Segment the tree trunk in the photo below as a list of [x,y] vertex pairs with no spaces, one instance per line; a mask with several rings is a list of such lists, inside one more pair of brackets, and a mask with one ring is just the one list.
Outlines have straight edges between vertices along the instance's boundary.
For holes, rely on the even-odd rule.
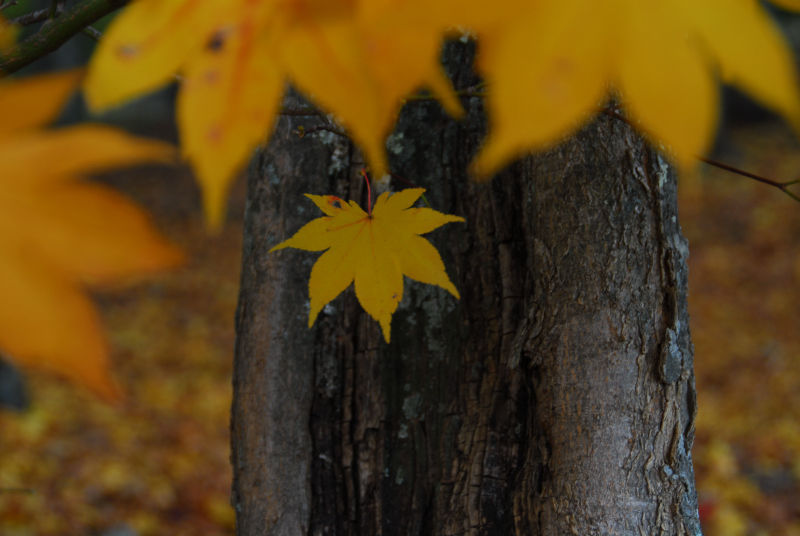
[[[250,168],[241,291],[238,310],[232,424],[233,501],[239,535],[584,535],[700,534],[690,450],[694,434],[695,390],[686,301],[688,250],[677,221],[676,176],[668,164],[623,122],[602,116],[550,152],[520,160],[485,185],[469,181],[466,169],[486,130],[480,98],[464,101],[470,116],[459,124],[447,118],[435,102],[407,104],[387,145],[395,173],[427,189],[427,197],[434,209],[466,217],[467,224],[450,224],[430,234],[463,298],[458,302],[442,289],[406,280],[405,296],[392,322],[392,345],[384,344],[378,325],[361,310],[351,288],[330,304],[309,331],[307,280],[316,255],[298,250],[267,251],[319,214],[301,193],[332,194],[365,202],[360,155],[346,140],[326,131],[300,136],[293,131],[320,123],[314,118],[282,117],[269,148],[259,153]],[[447,45],[455,87],[474,85],[470,46]]]

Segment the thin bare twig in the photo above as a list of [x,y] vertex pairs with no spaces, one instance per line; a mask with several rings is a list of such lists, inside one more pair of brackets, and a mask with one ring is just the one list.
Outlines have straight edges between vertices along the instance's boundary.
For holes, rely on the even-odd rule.
[[[785,182],[781,182],[770,179],[754,174],[724,163],[698,155],[694,155],[695,158],[707,164],[732,173],[740,175],[777,188],[796,201],[800,202],[800,196],[789,190],[789,186],[800,184],[800,179]],[[629,119],[613,110],[602,108],[599,111],[609,116],[619,120],[631,126],[636,127]]]
[[775,181],[737,168],[702,156],[695,155],[695,158],[707,164],[760,182],[777,188],[796,201],[800,202],[800,197],[787,188],[790,186],[800,183],[800,179],[791,181],[783,182]]
[[[388,173],[391,177],[401,182],[407,186],[413,188],[419,188],[421,187],[397,174],[389,170]],[[433,208],[424,193],[420,194],[423,201],[428,208]]]
[[14,6],[18,4],[18,0],[11,0],[7,3],[6,4],[6,0],[0,0],[0,10],[4,10],[10,7]]
[[96,41],[100,41],[103,35],[102,33],[91,26],[86,27],[81,30],[85,34]]
[[48,20],[50,12],[50,8],[44,8],[26,14],[11,20],[10,23],[19,26],[27,26]]

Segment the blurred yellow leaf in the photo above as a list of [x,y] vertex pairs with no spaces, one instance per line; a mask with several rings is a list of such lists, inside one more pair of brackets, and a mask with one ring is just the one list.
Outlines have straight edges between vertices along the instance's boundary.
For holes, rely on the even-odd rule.
[[[132,2],[113,22],[103,36],[102,42],[93,55],[84,90],[89,105],[95,109],[101,109],[118,104],[157,88],[173,80],[188,55],[201,47],[213,35],[218,19],[228,13],[224,0],[158,0]],[[230,1],[230,11],[235,10],[241,1]]]
[[400,106],[400,99],[422,86],[430,87],[453,116],[460,117],[463,112],[438,61],[442,37],[437,32],[398,26],[385,21],[348,19],[324,24],[295,25],[281,41],[279,49],[290,78],[300,89],[336,116],[350,131],[354,140],[362,147],[376,177],[383,175],[387,168],[384,152],[384,138],[390,132]]
[[219,230],[224,221],[227,193],[236,173],[246,164],[254,147],[265,140],[274,122],[284,88],[284,76],[268,58],[272,51],[274,37],[259,31],[252,17],[244,17],[240,25],[234,21],[186,60],[183,72],[184,79],[177,105],[177,119],[181,130],[182,154],[192,165],[202,189],[205,214],[211,227]]
[[86,97],[92,109],[102,109],[164,84],[179,71],[185,78],[180,87],[178,120],[186,157],[192,162],[204,191],[206,217],[212,228],[220,228],[227,189],[253,148],[265,140],[274,121],[285,81],[290,81],[339,119],[360,145],[377,176],[386,169],[384,142],[400,105],[400,98],[422,86],[430,86],[452,114],[460,114],[460,106],[439,64],[440,30],[431,24],[414,30],[392,23],[391,10],[358,10],[359,3],[346,0],[327,1],[305,0],[139,0],[119,16],[109,28],[92,61],[86,83]]
[[[344,125],[361,147],[376,176],[385,170],[384,138],[390,129],[402,98],[422,85],[431,88],[453,116],[462,112],[438,61],[441,35],[470,35],[478,37],[477,64],[489,87],[486,106],[491,126],[487,141],[473,168],[485,178],[524,152],[553,145],[587,121],[613,89],[636,127],[667,149],[685,169],[695,163],[694,156],[707,150],[717,123],[719,81],[734,84],[786,118],[800,131],[800,93],[793,60],[783,37],[757,0],[676,0],[668,2],[569,0],[497,0],[491,3],[466,0],[137,0],[112,24],[91,65],[86,90],[89,103],[94,109],[109,106],[165,83],[179,71],[185,76],[179,97],[179,121],[185,156],[193,163],[204,191],[206,216],[212,227],[220,227],[229,182],[274,121],[285,79],[294,84]],[[798,0],[775,0],[781,7],[798,9]]]
[[135,138],[109,127],[87,125],[40,132],[33,128],[51,120],[79,80],[80,72],[59,73],[0,84],[0,161],[4,162],[0,180],[4,194],[0,200],[0,290],[0,347],[20,364],[46,367],[88,388],[110,401],[120,395],[110,378],[106,346],[95,310],[81,289],[84,284],[111,282],[175,265],[181,261],[181,254],[159,236],[143,212],[122,196],[105,187],[78,179],[78,174],[99,171],[144,161],[169,161],[174,151],[162,143]]
[[[70,70],[49,75],[45,77],[32,77],[17,79],[12,83],[4,83],[0,92],[0,110],[13,111],[15,113],[5,113],[0,122],[0,136],[16,135],[25,130],[39,128],[43,125],[55,119],[67,100],[75,91],[76,87],[83,75],[82,70]],[[36,103],[25,110],[20,108],[20,103]]]
[[686,167],[694,164],[694,155],[705,152],[716,126],[718,102],[717,76],[738,86],[800,128],[800,95],[794,63],[785,41],[756,0],[678,0],[669,3],[622,0],[600,3],[589,0],[562,0],[537,3],[529,12],[492,29],[477,30],[480,47],[479,66],[491,88],[487,100],[491,130],[487,144],[475,163],[475,171],[486,177],[526,150],[550,146],[585,122],[603,99],[609,86],[619,91],[625,106],[639,128],[670,148],[679,164]]
[[386,191],[377,199],[371,214],[366,213],[353,200],[348,203],[335,196],[321,196],[306,194],[326,215],[308,223],[291,238],[272,248],[270,252],[288,247],[312,251],[328,250],[318,259],[312,270],[309,283],[310,304],[309,327],[313,324],[322,308],[355,281],[356,295],[364,310],[380,323],[386,342],[390,341],[391,318],[403,296],[403,275],[424,283],[438,285],[459,299],[459,293],[446,274],[444,265],[438,252],[428,241],[420,236],[450,222],[465,221],[461,217],[444,214],[428,208],[410,208],[425,190],[418,188],[404,190],[393,195]]

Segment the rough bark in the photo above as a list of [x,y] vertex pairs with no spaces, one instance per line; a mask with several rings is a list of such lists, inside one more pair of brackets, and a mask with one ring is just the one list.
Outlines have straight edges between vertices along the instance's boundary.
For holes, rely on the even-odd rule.
[[[377,324],[361,311],[350,289],[325,309],[312,330],[307,330],[307,278],[315,255],[286,250],[270,255],[265,252],[317,214],[300,193],[330,193],[364,202],[360,155],[347,141],[327,132],[300,137],[291,131],[313,125],[311,118],[283,117],[269,148],[257,156],[250,173],[241,294],[238,312],[232,424],[233,496],[239,535],[428,535],[485,534],[489,535],[700,534],[691,457],[695,394],[686,300],[686,244],[677,222],[676,176],[668,164],[624,123],[602,116],[552,151],[517,162],[486,185],[469,181],[466,169],[486,130],[480,98],[464,101],[470,116],[460,124],[447,118],[436,103],[407,104],[388,143],[394,172],[426,188],[433,208],[466,217],[467,224],[451,224],[430,234],[463,298],[458,302],[443,290],[409,281],[392,325],[392,345],[384,344]],[[472,85],[469,47],[450,46],[455,87]]]

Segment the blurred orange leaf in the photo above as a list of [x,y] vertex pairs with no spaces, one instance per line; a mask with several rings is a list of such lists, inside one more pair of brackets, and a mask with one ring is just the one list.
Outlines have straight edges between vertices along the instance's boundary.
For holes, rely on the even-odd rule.
[[183,78],[178,100],[178,119],[185,155],[193,165],[203,190],[206,216],[211,227],[218,229],[223,219],[227,189],[253,149],[267,138],[276,115],[287,79],[336,116],[361,146],[377,176],[386,170],[384,142],[399,109],[400,99],[421,86],[430,86],[453,115],[462,111],[438,62],[441,38],[439,29],[431,25],[412,28],[392,23],[391,10],[363,8],[348,0],[318,2],[311,0],[204,0],[138,0],[127,9],[111,24],[92,61],[86,83],[86,97],[93,110],[112,106],[166,83],[179,71]]
[[0,199],[0,286],[0,347],[20,364],[46,367],[83,385],[109,401],[120,396],[109,375],[107,349],[96,312],[82,290],[83,284],[111,282],[177,265],[183,256],[159,236],[143,211],[109,188],[78,179],[78,175],[146,161],[170,161],[174,150],[162,143],[135,138],[110,127],[86,125],[41,132],[33,128],[53,119],[80,79],[81,73],[72,71],[0,84],[0,161],[4,162],[0,179],[3,195]]
[[796,128],[800,127],[800,100],[795,65],[786,42],[763,8],[753,0],[677,0],[669,3],[632,0],[602,3],[591,0],[560,0],[535,3],[530,10],[498,26],[476,30],[480,45],[479,66],[490,88],[487,101],[491,129],[486,146],[475,162],[475,171],[486,177],[525,151],[551,145],[586,122],[612,86],[621,94],[622,102],[641,130],[669,147],[680,165],[687,167],[695,164],[694,156],[705,151],[716,127],[718,100],[718,75],[724,81],[736,85],[789,120]]
[[377,200],[370,215],[353,201],[346,203],[336,196],[321,196],[306,194],[327,216],[309,222],[291,238],[272,248],[270,252],[288,247],[312,251],[328,250],[318,259],[312,270],[309,283],[310,304],[309,327],[313,324],[322,308],[355,281],[356,297],[366,312],[380,322],[386,342],[390,341],[391,315],[395,312],[403,294],[403,274],[420,282],[441,286],[459,299],[459,293],[446,274],[444,265],[438,251],[425,239],[420,236],[450,222],[465,221],[461,217],[444,214],[428,208],[410,208],[425,190],[417,188],[404,190],[393,195],[386,191]]
[[[378,177],[387,169],[383,143],[403,97],[420,86],[430,86],[453,116],[462,112],[438,61],[441,37],[457,28],[478,38],[478,66],[487,84],[487,109],[491,126],[487,141],[472,169],[486,178],[523,152],[552,145],[587,121],[612,88],[639,129],[664,146],[685,169],[706,150],[717,125],[719,81],[735,85],[789,120],[800,132],[800,95],[794,62],[783,37],[762,6],[755,0],[676,0],[672,2],[565,0],[479,2],[475,0],[234,0],[137,0],[111,26],[92,62],[86,88],[88,101],[95,109],[110,106],[164,83],[179,71],[184,75],[179,100],[179,122],[186,156],[194,166],[204,191],[206,216],[214,229],[221,224],[229,184],[274,120],[284,83],[287,79],[330,112],[348,129]],[[774,0],[784,8],[798,8],[798,0]]]

